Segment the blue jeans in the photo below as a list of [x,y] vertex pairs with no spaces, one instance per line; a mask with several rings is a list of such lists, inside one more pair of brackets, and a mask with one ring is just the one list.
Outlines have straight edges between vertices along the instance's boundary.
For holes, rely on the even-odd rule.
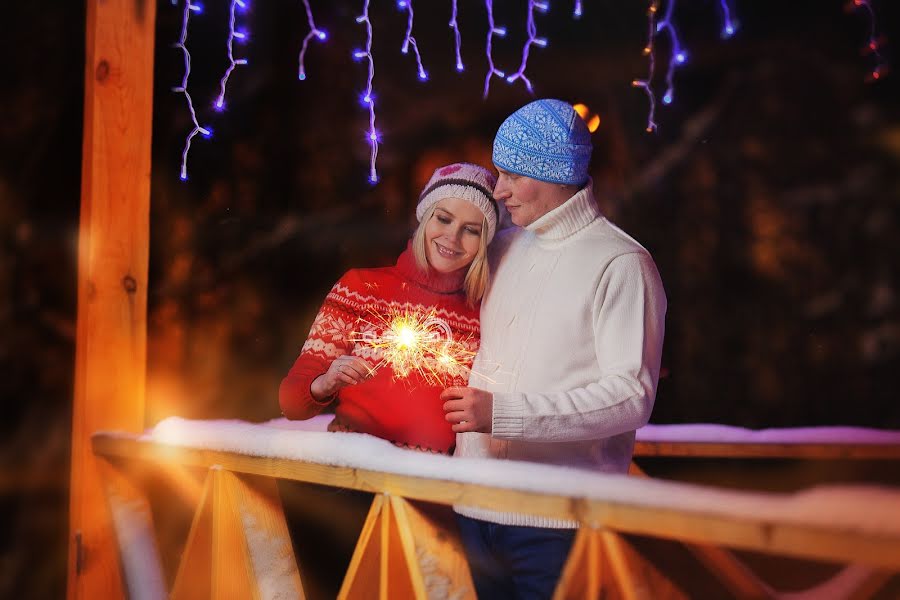
[[523,600],[549,600],[552,596],[574,540],[577,529],[559,529],[504,525],[473,519],[457,514],[456,516],[478,598],[482,600],[508,599]]

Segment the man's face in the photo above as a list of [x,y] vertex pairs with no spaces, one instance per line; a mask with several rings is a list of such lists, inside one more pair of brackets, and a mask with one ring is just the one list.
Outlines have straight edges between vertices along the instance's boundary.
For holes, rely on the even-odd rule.
[[526,227],[547,213],[566,202],[571,196],[573,192],[566,186],[541,181],[525,176],[512,173],[497,167],[498,177],[493,193],[495,199],[503,202],[510,215],[512,222],[521,227]]

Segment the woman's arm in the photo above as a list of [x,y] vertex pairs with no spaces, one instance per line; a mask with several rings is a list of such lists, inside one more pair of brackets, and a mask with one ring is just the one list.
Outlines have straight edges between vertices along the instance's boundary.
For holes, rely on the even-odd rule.
[[315,319],[300,354],[279,387],[279,401],[282,413],[288,418],[298,420],[308,419],[318,414],[333,401],[338,391],[347,385],[358,383],[369,376],[369,368],[362,359],[351,354],[353,349],[352,334],[357,325],[357,317],[341,300],[347,289],[346,282],[349,274],[341,278],[328,294]]

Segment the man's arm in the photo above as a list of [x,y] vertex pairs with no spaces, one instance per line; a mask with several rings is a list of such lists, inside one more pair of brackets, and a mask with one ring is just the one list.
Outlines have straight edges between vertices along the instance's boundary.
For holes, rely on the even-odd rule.
[[[474,431],[489,432],[497,438],[533,441],[570,441],[603,438],[634,430],[646,424],[653,407],[661,357],[666,303],[662,284],[652,259],[647,255],[635,253],[615,258],[601,280],[594,302],[592,326],[596,357],[601,369],[600,377],[586,386],[561,392],[500,392],[492,394],[475,388],[449,388],[445,393],[447,417],[457,431]],[[491,414],[490,422],[486,422],[485,414]]]

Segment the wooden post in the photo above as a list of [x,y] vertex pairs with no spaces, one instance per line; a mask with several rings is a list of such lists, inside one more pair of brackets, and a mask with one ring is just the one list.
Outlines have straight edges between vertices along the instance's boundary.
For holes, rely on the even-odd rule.
[[90,434],[98,430],[140,431],[144,423],[147,276],[148,270],[153,58],[156,0],[87,0],[82,192],[78,255],[78,308],[73,408],[68,577],[68,598],[115,598],[124,596],[98,463],[91,450]]

